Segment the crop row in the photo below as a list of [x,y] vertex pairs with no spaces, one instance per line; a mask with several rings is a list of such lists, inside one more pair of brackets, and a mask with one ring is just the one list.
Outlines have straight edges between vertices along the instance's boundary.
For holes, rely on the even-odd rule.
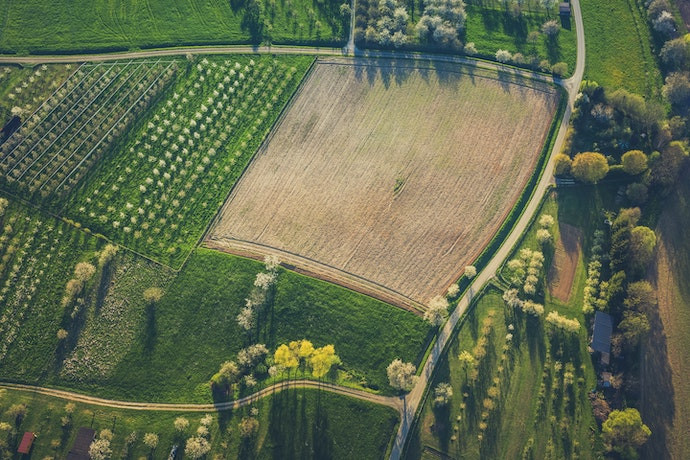
[[45,197],[58,190],[62,195],[76,184],[134,119],[136,113],[145,110],[174,74],[174,63],[153,63],[131,61],[126,63],[104,64],[81,67],[54,93],[0,149],[0,169],[4,174],[6,183],[23,191],[34,193],[38,192]]
[[205,59],[190,66],[168,99],[160,104],[145,124],[128,139],[123,152],[115,156],[110,164],[104,165],[90,183],[77,193],[69,211],[78,222],[165,262],[178,262],[184,259],[267,133],[281,109],[301,79],[310,60],[302,58],[275,59],[256,57],[234,61]]
[[61,260],[65,255],[65,249],[60,244],[61,230],[56,230],[54,224],[38,217],[14,212],[0,218],[1,227],[0,232],[0,320],[0,336],[3,340],[0,344],[0,362],[4,359],[9,349],[15,341],[23,322],[36,302],[37,293],[46,273],[56,261]]

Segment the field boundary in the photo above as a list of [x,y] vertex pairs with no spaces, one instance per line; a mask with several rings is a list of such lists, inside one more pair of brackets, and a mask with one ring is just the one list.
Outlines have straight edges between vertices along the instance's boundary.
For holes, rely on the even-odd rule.
[[281,266],[294,272],[342,286],[373,298],[393,305],[421,316],[426,308],[421,304],[400,293],[375,282],[310,258],[284,250],[252,242],[228,238],[218,238],[208,237],[204,242],[204,247],[215,250],[256,260],[263,261],[264,253],[258,249],[263,248],[280,256]]

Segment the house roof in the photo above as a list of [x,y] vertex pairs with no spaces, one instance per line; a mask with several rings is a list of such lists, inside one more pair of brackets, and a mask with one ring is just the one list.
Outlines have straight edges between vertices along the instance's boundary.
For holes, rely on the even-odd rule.
[[25,432],[19,445],[17,452],[21,454],[29,454],[32,446],[32,444],[35,438],[35,434],[32,432]]
[[590,345],[592,349],[601,353],[610,353],[612,329],[612,320],[611,316],[598,310],[595,314],[592,340]]
[[559,11],[562,15],[563,14],[565,13],[570,14],[571,11],[571,7],[569,2],[561,2],[559,5]]

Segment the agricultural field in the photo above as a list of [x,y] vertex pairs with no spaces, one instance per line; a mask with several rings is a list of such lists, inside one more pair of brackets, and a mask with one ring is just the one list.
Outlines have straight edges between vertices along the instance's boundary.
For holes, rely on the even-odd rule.
[[426,304],[433,296],[441,294],[460,276],[460,271],[481,252],[512,207],[533,172],[559,101],[557,90],[547,85],[454,67],[427,68],[376,62],[319,61],[267,143],[235,187],[207,239],[207,244],[244,254],[261,255],[277,253],[286,263],[403,306]]
[[[596,386],[594,370],[585,345],[588,332],[583,326],[575,338],[557,335],[545,320],[509,307],[502,298],[505,288],[490,284],[463,318],[431,385],[419,423],[413,436],[407,458],[431,458],[443,454],[458,458],[573,458],[600,458],[602,447],[587,395],[588,391]],[[559,228],[566,225],[579,229],[584,234],[590,234],[590,216],[582,209],[583,203],[596,198],[595,193],[572,190],[549,194],[531,226],[514,252],[538,247],[536,234],[541,216],[550,215],[558,221],[548,228],[555,240],[559,239]],[[551,296],[546,276],[555,258],[553,248],[544,251],[545,263],[536,297],[545,307],[544,317],[553,310],[566,317],[578,319],[581,325],[586,326],[581,309],[586,270],[582,255],[578,257],[570,301],[564,302]],[[454,390],[448,406],[434,405],[434,387],[448,381]],[[471,365],[464,364],[458,357],[464,350],[477,357]]]
[[112,145],[133,123],[137,115],[145,110],[168,85],[175,74],[175,61],[163,62],[159,61],[137,61],[82,65],[32,114],[24,121],[17,131],[0,146],[0,170],[2,174],[2,185],[17,193],[47,197],[54,194],[60,196],[66,195],[109,149]]
[[179,61],[173,64],[179,67],[180,76],[136,128],[127,132],[118,142],[118,149],[99,164],[95,172],[67,198],[63,213],[77,223],[167,265],[179,268],[201,237],[207,226],[302,79],[313,58],[305,57],[236,56],[231,59],[219,58],[204,58],[196,62]]
[[20,2],[0,0],[0,51],[10,54],[100,52],[125,49],[220,44],[241,44],[269,41],[275,43],[326,44],[340,44],[346,41],[344,22],[339,12],[340,2],[331,1],[309,2],[303,0],[230,2],[226,0],[149,0],[144,4],[136,0],[130,0],[114,3],[104,0],[95,0],[79,6],[67,1],[28,0]]
[[647,97],[659,98],[662,79],[651,49],[651,39],[647,25],[635,1],[629,0],[582,0],[581,3],[584,26],[586,33],[586,64],[585,79],[593,80],[608,89],[613,90],[623,88],[631,92]]
[[[79,320],[70,323],[68,339],[60,345],[54,335],[61,326],[62,312],[60,301],[68,275],[64,274],[48,301],[38,318],[27,317],[22,326],[25,334],[13,346],[16,350],[0,362],[0,373],[5,379],[70,388],[105,397],[125,400],[208,403],[213,401],[208,381],[223,362],[233,358],[251,340],[235,321],[263,264],[206,249],[198,249],[179,274],[124,251],[117,254],[106,271],[98,272],[84,294]],[[340,383],[390,394],[384,367],[397,356],[418,364],[431,337],[429,326],[417,316],[340,287],[281,269],[272,299],[260,321],[254,340],[266,344],[271,353],[282,343],[307,338],[317,346],[332,343],[342,361],[336,380]],[[159,287],[166,293],[152,310],[142,295],[149,287]],[[269,383],[267,375],[261,375],[260,384]],[[29,361],[23,353],[31,352]]]
[[[56,90],[60,87],[73,70],[73,65],[49,65],[45,64],[36,67],[0,66],[0,123],[3,127],[11,121],[14,116],[21,118],[31,114]],[[4,140],[10,133],[3,132],[0,139]]]
[[645,458],[687,458],[690,454],[690,441],[685,434],[690,429],[688,417],[690,398],[690,386],[687,377],[690,367],[690,311],[688,285],[690,266],[688,241],[686,230],[690,222],[690,215],[687,200],[690,190],[685,181],[670,198],[657,226],[657,233],[660,239],[655,262],[649,278],[654,283],[658,296],[658,312],[650,315],[651,332],[645,348],[641,373],[642,393],[641,413],[648,422],[653,434],[644,452]]
[[[113,432],[109,446],[114,458],[145,458],[166,459],[173,445],[180,446],[178,457],[182,459],[185,441],[192,437],[200,436],[209,442],[210,448],[207,458],[246,458],[269,459],[279,454],[280,458],[338,458],[379,459],[384,456],[390,439],[395,432],[399,417],[394,409],[322,391],[301,389],[278,392],[235,411],[205,412],[164,412],[123,410],[78,403],[68,406],[69,401],[53,397],[0,389],[0,423],[8,422],[15,426],[11,411],[19,405],[26,405],[26,414],[10,435],[3,431],[3,436],[8,436],[10,452],[16,451],[17,431],[20,439],[25,430],[37,433],[32,452],[32,458],[65,458],[73,443],[79,427],[92,427],[99,436],[104,428]],[[242,437],[239,425],[244,418],[253,418],[259,423],[252,436]],[[148,447],[145,442],[147,432],[158,435],[156,448]],[[187,420],[181,431],[176,429],[174,423],[180,417]],[[0,446],[0,455],[9,454],[4,446]]]

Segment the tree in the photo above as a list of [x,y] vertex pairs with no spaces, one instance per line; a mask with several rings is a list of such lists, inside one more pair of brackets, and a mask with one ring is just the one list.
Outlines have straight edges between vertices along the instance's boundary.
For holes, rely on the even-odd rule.
[[288,372],[288,377],[289,379],[289,374],[292,369],[296,369],[299,365],[299,360],[297,355],[291,348],[284,344],[281,344],[276,350],[274,354],[274,361],[276,365],[287,370]]
[[632,348],[637,346],[643,337],[649,332],[650,326],[646,313],[642,312],[626,311],[624,313],[623,320],[619,323],[618,327],[621,331],[626,344],[627,345]]
[[164,294],[163,290],[158,287],[150,287],[144,291],[143,296],[146,303],[150,304],[154,304],[160,301]]
[[174,427],[176,431],[180,432],[184,432],[189,426],[189,420],[184,417],[177,417],[174,422]]
[[102,268],[109,264],[112,260],[118,251],[118,246],[113,244],[107,244],[99,254],[98,257],[98,267]]
[[99,438],[92,442],[89,448],[89,455],[92,460],[105,460],[109,459],[112,453],[112,450],[110,446],[110,440],[103,438]]
[[554,174],[557,176],[568,176],[571,172],[572,161],[570,156],[560,153],[554,157]]
[[631,229],[630,240],[630,255],[631,259],[637,266],[642,267],[646,266],[651,260],[656,243],[656,235],[650,228],[643,226],[638,226]]
[[[219,371],[211,377],[210,383],[212,386],[221,387],[229,387],[237,383],[240,376],[240,370],[236,363],[232,361],[225,361],[222,365]],[[178,419],[175,420],[176,428]],[[187,426],[190,424],[187,420]]]
[[647,170],[647,166],[648,160],[646,155],[642,151],[638,150],[630,150],[623,154],[621,161],[624,171],[628,174],[632,175],[636,175],[641,173]]
[[590,392],[589,395],[590,402],[592,406],[593,414],[595,418],[600,424],[604,422],[608,417],[611,412],[610,406],[600,393],[594,393]]
[[254,417],[243,417],[238,425],[240,437],[245,438],[250,438],[254,436],[258,432],[259,426],[258,420]]
[[568,70],[568,66],[566,62],[560,62],[554,63],[551,69],[551,70],[553,74],[559,77],[562,77],[567,74]]
[[465,278],[466,276],[469,280],[475,277],[477,273],[477,271],[476,267],[472,265],[469,265],[465,267],[464,272]]
[[536,237],[539,244],[544,245],[549,244],[552,240],[552,236],[548,229],[542,228],[537,230]]
[[628,185],[626,189],[626,195],[631,204],[635,205],[639,205],[643,204],[647,201],[648,195],[648,190],[647,186],[641,183],[633,183]]
[[560,24],[555,20],[548,20],[542,25],[541,30],[548,38],[553,39],[559,34],[560,30]]
[[416,374],[415,376],[416,368],[412,363],[405,363],[398,359],[394,359],[387,368],[387,374],[390,386],[399,391],[408,392],[413,388],[417,380]]
[[660,52],[660,56],[664,64],[669,68],[675,70],[684,68],[690,59],[690,43],[683,37],[667,41],[663,46]]
[[629,283],[626,290],[626,297],[623,302],[626,309],[638,312],[650,312],[656,305],[657,301],[655,293],[653,288],[649,282],[645,280]]
[[576,155],[572,163],[571,172],[576,179],[584,182],[597,184],[595,183],[604,178],[608,172],[609,168],[607,160],[602,154],[594,152],[584,152]]
[[656,18],[652,20],[652,24],[654,29],[658,32],[668,37],[673,36],[676,31],[676,27],[675,20],[670,12],[666,11],[662,11]]
[[89,280],[96,272],[96,268],[91,264],[87,262],[80,262],[75,266],[74,275],[75,278],[83,283]]
[[335,354],[334,345],[324,345],[326,346],[315,349],[309,360],[312,370],[313,377],[320,379],[326,375],[331,369],[335,365],[341,362],[339,357]]
[[449,383],[443,382],[435,386],[434,393],[433,404],[435,407],[439,407],[446,406],[450,402],[453,395],[453,391],[452,387]]
[[464,30],[466,18],[465,3],[461,0],[424,0],[424,12],[416,26],[417,32],[420,39],[425,40],[432,39],[435,43],[455,46],[459,46],[458,36]]
[[682,143],[677,141],[672,141],[659,155],[653,155],[654,159],[651,173],[653,182],[664,187],[668,187],[674,184],[678,177],[681,167],[687,156],[685,149]]
[[448,315],[448,307],[449,305],[447,299],[441,296],[436,296],[431,300],[427,309],[424,314],[424,320],[428,322],[433,326],[438,327],[444,322]]
[[153,433],[146,433],[143,438],[143,442],[146,446],[152,450],[154,450],[157,446],[159,441],[159,437],[157,434]]
[[197,459],[202,457],[208,453],[211,449],[210,443],[204,437],[196,436],[188,439],[185,446],[185,453],[186,457],[193,459]]
[[679,72],[675,72],[670,74],[666,77],[662,92],[664,96],[671,104],[675,105],[682,106],[690,102],[690,80],[687,74]]
[[459,354],[458,358],[465,372],[467,377],[468,370],[475,365],[475,359],[473,355],[468,350],[464,350]]
[[69,334],[65,329],[62,328],[58,330],[56,335],[57,335],[58,340],[63,340],[67,338]]
[[609,416],[602,426],[602,434],[604,442],[608,451],[612,451],[618,453],[622,458],[633,459],[637,458],[637,449],[645,443],[651,434],[651,430],[644,424],[637,409],[631,408],[623,410],[615,410],[610,413]]
[[512,59],[512,55],[509,51],[502,49],[500,49],[496,51],[495,56],[496,60],[501,63],[507,63],[511,61]]

